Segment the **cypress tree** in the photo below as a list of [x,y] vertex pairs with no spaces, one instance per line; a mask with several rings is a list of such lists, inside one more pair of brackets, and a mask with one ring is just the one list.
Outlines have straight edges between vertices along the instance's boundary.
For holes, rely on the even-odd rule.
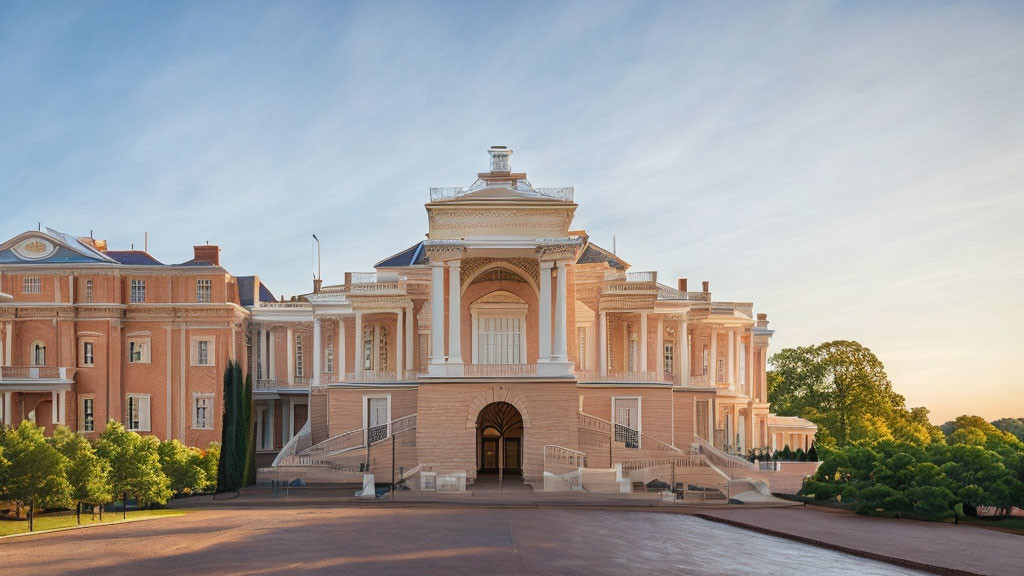
[[247,431],[246,438],[245,480],[242,486],[248,486],[254,484],[256,480],[255,459],[255,430],[254,426],[252,393],[253,389],[252,373],[251,370],[247,372],[244,387],[244,415],[245,427]]
[[229,363],[225,371],[223,379],[223,402],[221,450],[218,466],[218,473],[216,493],[234,491],[234,485],[232,481],[235,455],[233,448],[235,443],[235,423],[237,411],[233,409],[234,388],[233,369],[233,363]]

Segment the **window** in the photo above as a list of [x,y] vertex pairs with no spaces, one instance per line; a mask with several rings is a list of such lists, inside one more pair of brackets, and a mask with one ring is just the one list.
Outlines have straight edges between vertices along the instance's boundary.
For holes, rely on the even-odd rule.
[[640,448],[640,398],[627,398],[613,397],[612,402],[614,417],[614,433],[616,441],[624,443],[626,448]]
[[379,341],[378,346],[378,370],[388,370],[388,357],[389,353],[387,335],[387,327],[383,326],[379,326],[378,337]]
[[301,335],[295,335],[295,375],[299,377],[303,376],[304,361],[303,354],[303,344]]
[[129,363],[150,363],[150,343],[149,339],[134,339],[128,341],[129,357]]
[[94,363],[94,342],[83,342],[83,349],[82,364],[86,366],[92,366]]
[[213,429],[213,405],[214,399],[213,395],[198,395],[194,397],[193,426],[194,429]]
[[706,376],[709,372],[709,361],[708,346],[704,344],[702,351],[702,374]]
[[385,397],[367,399],[367,431],[369,444],[381,440],[388,436],[388,418],[389,398]]
[[94,290],[94,284],[93,280],[87,280],[85,284],[85,289],[84,302],[90,303],[93,302]]
[[721,358],[717,358],[716,379],[717,382],[726,382],[725,365],[725,359]]
[[327,345],[326,350],[325,369],[324,371],[328,373],[334,373],[334,348],[333,343]]
[[669,373],[674,373],[674,342],[670,341],[666,341],[664,344],[664,372]]
[[45,344],[37,340],[32,343],[31,351],[32,359],[32,366],[43,366],[46,362],[46,349]]
[[518,317],[491,317],[483,316],[478,319],[477,341],[477,364],[519,364],[525,361],[523,338],[525,319]]
[[129,430],[150,432],[150,399],[148,395],[128,395],[127,400],[127,424]]
[[41,279],[37,277],[27,277],[23,279],[22,293],[29,294],[36,294],[41,293]]
[[146,287],[145,280],[137,279],[132,279],[130,285],[130,302],[137,303],[145,302],[146,298]]
[[705,400],[696,402],[696,432],[698,436],[706,438],[708,431],[708,401]]
[[632,372],[636,371],[636,367],[638,363],[639,348],[638,335],[635,333],[629,332],[628,353],[628,371]]
[[585,370],[587,365],[586,360],[586,328],[580,327],[578,330],[578,347],[579,369]]
[[373,354],[373,343],[374,331],[372,326],[365,326],[363,329],[363,361],[363,370],[372,370]]
[[94,431],[94,399],[91,397],[84,397],[80,399],[81,410],[79,422],[81,431],[86,432],[90,432]]
[[214,361],[217,357],[214,351],[215,347],[212,339],[208,337],[206,338],[193,338],[193,345],[191,345],[191,365],[196,366],[213,366]]
[[196,302],[201,303],[207,303],[211,302],[212,288],[212,281],[208,279],[198,279],[196,285]]
[[741,343],[740,346],[739,377],[739,382],[745,390],[746,378],[746,355],[747,357],[746,343]]

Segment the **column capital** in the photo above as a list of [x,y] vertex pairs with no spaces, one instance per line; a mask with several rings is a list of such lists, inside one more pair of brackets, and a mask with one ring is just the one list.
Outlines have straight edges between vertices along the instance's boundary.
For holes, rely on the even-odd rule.
[[446,261],[454,259],[460,259],[467,249],[461,240],[428,240],[424,242],[424,249],[428,258],[433,266],[435,261]]

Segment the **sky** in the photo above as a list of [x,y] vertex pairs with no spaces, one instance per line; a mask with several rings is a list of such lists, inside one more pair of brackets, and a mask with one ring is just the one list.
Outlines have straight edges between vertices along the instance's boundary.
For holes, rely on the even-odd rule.
[[605,3],[591,2],[291,2],[0,2],[0,236],[8,238],[41,225],[108,240],[113,249],[143,248],[167,264],[189,260],[193,244],[218,244],[223,265],[234,275],[258,274],[276,295],[311,291],[313,233],[321,239],[324,284],[341,283],[344,271],[360,271],[424,238],[429,186],[468,186],[487,165],[486,147],[505,144],[515,150],[510,164],[538,186],[575,186],[576,228],[584,228],[595,243],[616,249],[637,270],[657,270],[664,283],[710,281],[715,300],[750,301],[771,320],[773,350],[840,339],[857,340],[877,354],[909,406],[927,406],[936,424],[967,412],[991,419],[1024,415],[1024,306],[1024,4],[1011,2]]

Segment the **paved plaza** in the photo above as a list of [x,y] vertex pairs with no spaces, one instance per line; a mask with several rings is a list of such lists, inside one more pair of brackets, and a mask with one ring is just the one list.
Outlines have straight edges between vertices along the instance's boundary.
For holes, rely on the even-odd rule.
[[235,506],[193,511],[181,517],[0,540],[0,553],[5,559],[5,574],[240,574],[347,573],[370,574],[676,574],[806,574],[815,576],[921,574],[907,569],[696,518],[687,514],[560,507],[418,506],[372,503],[364,505],[247,507]]

